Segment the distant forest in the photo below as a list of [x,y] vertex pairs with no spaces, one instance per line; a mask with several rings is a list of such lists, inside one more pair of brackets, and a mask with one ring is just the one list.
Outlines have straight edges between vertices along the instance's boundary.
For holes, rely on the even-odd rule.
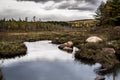
[[23,20],[19,19],[19,20],[12,19],[6,20],[5,18],[0,20],[0,31],[50,31],[59,30],[72,29],[76,29],[85,27],[86,28],[91,28],[96,26],[97,21],[93,19],[80,20],[76,21],[62,21],[64,22],[60,21],[45,21],[47,22],[43,21],[36,21],[34,17],[33,16],[33,20],[32,21],[28,21],[27,17]]
[[7,19],[4,19],[0,20],[0,31],[19,31],[17,30],[22,31],[46,31],[59,30],[63,30],[64,26],[68,26],[67,22],[63,22],[51,21],[44,22],[40,21],[34,21],[36,20],[31,21],[27,21],[27,20],[28,19],[24,20],[19,19],[17,22],[15,19],[5,20]]

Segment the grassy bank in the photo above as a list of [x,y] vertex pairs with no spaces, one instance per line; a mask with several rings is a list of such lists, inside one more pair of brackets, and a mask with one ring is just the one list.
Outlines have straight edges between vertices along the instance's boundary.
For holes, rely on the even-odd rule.
[[[8,58],[18,56],[25,55],[26,53],[27,48],[25,47],[24,42],[28,42],[26,41],[30,42],[42,40],[52,40],[54,44],[55,43],[61,43],[65,42],[69,40],[74,40],[76,39],[70,37],[74,37],[79,33],[81,36],[81,32],[71,31],[64,31],[66,32],[58,31],[42,31],[40,32],[1,32],[0,35],[0,39],[1,37],[0,42],[0,58]],[[77,40],[76,43],[77,45]]]
[[[0,38],[1,36],[0,43],[0,54],[1,58],[6,57],[10,57],[10,56],[12,57],[14,55],[18,55],[25,54],[26,52],[26,47],[24,46],[24,42],[28,42],[26,41],[30,42],[42,40],[52,40],[52,42],[56,44],[60,44],[68,41],[69,40],[73,41],[76,47],[77,46],[78,48],[79,44],[83,44],[85,37],[88,37],[89,34],[87,32],[85,33],[81,31],[71,30],[73,31],[69,30],[71,31],[48,31],[32,32],[0,32]],[[85,35],[87,36],[84,36]]]
[[0,50],[0,58],[9,58],[14,57],[20,55],[25,55],[26,53],[26,49],[25,45],[21,42],[11,42],[7,41],[4,41],[0,42],[0,47],[1,45]]
[[54,36],[54,32],[49,33],[51,32],[26,32],[28,33],[24,32],[1,32],[0,35],[0,39],[1,37],[0,42],[0,58],[8,58],[18,56],[25,55],[27,50],[26,45],[25,47],[24,42],[29,41],[29,42],[41,40],[48,40],[52,39],[55,35]]

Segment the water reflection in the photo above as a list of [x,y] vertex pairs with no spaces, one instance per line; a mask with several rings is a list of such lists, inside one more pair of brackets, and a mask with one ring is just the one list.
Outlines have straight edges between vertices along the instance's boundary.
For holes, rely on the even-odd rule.
[[[69,54],[66,52],[62,51],[57,48],[59,46],[57,45],[51,44],[51,41],[39,41],[37,42],[30,42],[32,43],[27,42],[25,43],[28,49],[27,53],[29,53],[25,56],[20,58],[18,57],[14,59],[7,59],[3,61],[1,59],[1,65],[3,73],[5,80],[94,80],[94,79],[97,75],[94,71],[96,68],[100,66],[99,64],[95,64],[90,66],[90,65],[83,64],[82,62],[74,61],[74,55],[73,55],[76,49],[75,47],[74,50],[73,54]],[[112,80],[112,76],[110,75],[111,76],[106,76],[107,79],[105,80]],[[119,80],[120,78],[119,78],[120,76],[118,75],[116,80]]]

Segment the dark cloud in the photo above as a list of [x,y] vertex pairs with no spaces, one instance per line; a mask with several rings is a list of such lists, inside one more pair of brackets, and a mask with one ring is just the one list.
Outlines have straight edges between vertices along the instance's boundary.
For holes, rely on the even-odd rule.
[[[97,0],[93,0],[92,2],[91,0],[84,0],[84,1],[82,0],[76,1],[75,3],[72,3],[73,4],[69,3],[69,2],[63,3],[57,7],[58,9],[68,9],[68,10],[80,10],[80,11],[95,11],[97,6],[97,7],[100,0],[98,1]],[[82,4],[83,6],[81,6]],[[91,1],[91,2],[90,1]]]
[[46,2],[51,1],[57,2],[66,1],[64,0],[16,0],[19,1],[29,1],[40,2],[44,2],[42,3]]
[[[98,3],[100,0],[86,0],[84,1],[94,5]],[[79,1],[80,0],[78,0],[78,1]]]
[[[28,1],[41,2],[45,2],[52,1],[56,2],[67,1],[72,1],[70,0],[16,0],[19,1]],[[102,0],[100,0],[74,0],[78,2],[84,1],[88,3],[95,4],[99,3],[97,2]]]
[[[62,9],[75,10],[80,10],[84,11],[89,10],[87,11],[92,11],[96,10],[96,7],[101,0],[74,0],[75,1],[75,3],[71,3],[71,1],[74,1],[72,0],[16,0],[19,1],[32,1],[41,3],[45,3],[49,1],[52,1],[56,3],[61,3],[61,4],[53,8]],[[83,4],[87,4],[83,6],[78,6]],[[54,9],[50,7],[49,7],[49,9]],[[63,4],[62,1],[65,1]],[[48,8],[47,7],[47,9],[48,9]]]
[[84,7],[76,8],[72,7],[74,8],[67,8],[70,10],[75,10],[88,11],[94,11],[96,9],[89,7]]

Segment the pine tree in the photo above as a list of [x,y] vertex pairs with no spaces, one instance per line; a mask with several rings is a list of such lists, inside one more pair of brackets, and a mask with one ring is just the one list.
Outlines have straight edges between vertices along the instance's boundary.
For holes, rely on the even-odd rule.
[[97,8],[95,18],[98,20],[100,20],[100,24],[104,23],[103,22],[103,20],[105,16],[105,9],[104,11],[105,7],[105,3],[102,1],[99,7]]
[[109,5],[111,8],[110,13],[110,17],[109,21],[111,25],[120,25],[119,21],[120,23],[120,0],[112,0],[112,2],[111,0]]
[[96,19],[100,20],[100,24],[103,25],[120,25],[119,21],[120,23],[120,0],[108,0],[105,5],[104,1],[103,3],[102,1],[101,4],[98,8],[96,12]]

